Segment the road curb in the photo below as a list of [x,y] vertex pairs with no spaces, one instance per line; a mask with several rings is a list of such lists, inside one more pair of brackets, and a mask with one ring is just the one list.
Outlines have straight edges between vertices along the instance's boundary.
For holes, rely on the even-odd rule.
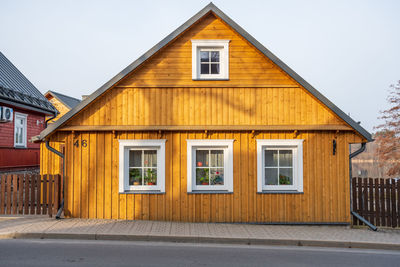
[[321,240],[280,239],[268,239],[246,238],[215,237],[201,236],[175,236],[141,235],[106,234],[84,233],[21,233],[16,232],[12,233],[4,233],[0,234],[0,239],[63,239],[86,240],[97,240],[120,241],[142,241],[163,242],[186,243],[201,243],[224,244],[258,245],[295,246],[324,247],[348,248],[371,249],[400,250],[400,244],[386,243],[355,242],[349,241]]

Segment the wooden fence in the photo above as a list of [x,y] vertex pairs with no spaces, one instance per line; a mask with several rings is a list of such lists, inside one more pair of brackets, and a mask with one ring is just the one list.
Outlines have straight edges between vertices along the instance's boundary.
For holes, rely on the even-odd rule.
[[30,175],[26,174],[8,174],[6,175],[0,175],[0,214],[29,214],[44,215],[48,214],[51,218],[52,215],[57,213],[62,196],[62,180],[60,175],[45,175],[41,176],[37,174]]
[[[352,178],[352,189],[353,210],[376,226],[396,227],[400,227],[400,182],[393,179],[369,178]],[[353,216],[353,225],[363,225],[363,223]]]

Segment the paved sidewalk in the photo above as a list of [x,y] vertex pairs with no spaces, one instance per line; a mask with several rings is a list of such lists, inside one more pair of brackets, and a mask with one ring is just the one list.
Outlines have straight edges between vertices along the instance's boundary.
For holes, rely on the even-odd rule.
[[0,216],[0,239],[21,238],[78,239],[150,241],[221,243],[236,244],[277,245],[304,246],[344,247],[400,250],[400,230],[390,229],[380,229],[376,232],[366,229],[353,229],[343,226],[292,226],[270,225],[229,224],[221,223],[194,223],[147,221],[106,220],[84,219],[65,219],[57,220],[43,216],[20,216],[16,217]]

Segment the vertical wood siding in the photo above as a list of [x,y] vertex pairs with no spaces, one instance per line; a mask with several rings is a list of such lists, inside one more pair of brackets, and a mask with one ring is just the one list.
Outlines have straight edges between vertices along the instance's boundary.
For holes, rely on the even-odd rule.
[[[187,178],[186,171],[186,139],[206,139],[205,133],[195,132],[167,132],[161,137],[166,139],[166,194],[118,194],[118,139],[155,139],[160,138],[157,132],[121,132],[116,135],[105,132],[65,134],[66,148],[66,216],[87,218],[106,218],[136,220],[164,220],[202,222],[350,222],[349,209],[349,185],[348,168],[349,142],[359,142],[359,138],[349,131],[336,134],[332,132],[310,131],[301,133],[295,138],[304,139],[304,194],[256,194],[256,139],[293,139],[293,132],[262,132],[254,138],[249,132],[222,132],[214,133],[208,138],[217,139],[234,139],[234,194],[187,194],[186,189]],[[72,145],[76,141],[88,140],[88,147],[76,147]],[[337,136],[337,154],[332,156],[332,141]],[[47,158],[47,166],[56,165],[57,157],[53,156]]]
[[114,88],[75,117],[67,125],[181,125],[329,125],[341,125],[345,123],[302,88],[123,88]]
[[[211,132],[211,136],[206,136],[204,132],[185,131],[177,132],[164,131],[161,138],[159,132],[78,132],[58,132],[50,137],[52,146],[59,148],[60,142],[65,143],[66,155],[66,187],[65,216],[88,218],[102,218],[146,220],[164,220],[202,222],[350,222],[348,162],[349,143],[362,142],[361,138],[352,131],[300,131],[296,138],[304,139],[304,194],[256,194],[256,139],[293,139],[293,132],[260,132],[254,137],[245,125],[306,125],[311,126],[328,125],[347,125],[343,121],[221,20],[210,14],[205,17],[167,46],[81,111],[68,122],[67,126],[160,125],[182,126],[187,125],[228,125],[243,126],[243,131]],[[153,139],[166,138],[166,194],[118,194],[118,139]],[[186,139],[234,139],[234,194],[187,194],[186,189]],[[191,39],[231,39],[229,66],[230,76],[228,81],[192,81]],[[41,174],[57,173],[60,159],[42,146],[42,157]],[[337,154],[332,156],[332,140],[337,137]],[[88,147],[75,147],[73,142],[87,140]]]
[[[194,86],[195,87],[211,87],[216,86],[229,87],[258,86],[297,87],[298,84],[257,49],[221,20],[210,14],[201,20],[146,62],[137,70],[128,75],[118,86],[126,87],[149,86],[178,87]],[[229,47],[229,81],[192,81],[192,39],[223,39],[230,40]]]

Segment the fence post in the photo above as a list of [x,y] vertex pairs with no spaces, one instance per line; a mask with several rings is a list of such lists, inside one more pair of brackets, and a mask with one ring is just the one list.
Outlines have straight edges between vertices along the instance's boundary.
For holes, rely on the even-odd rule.
[[[357,179],[357,185],[358,183],[357,189],[358,207],[359,214],[363,217],[364,217],[363,211],[364,211],[363,193],[362,190],[362,180],[359,176]],[[359,225],[361,225],[361,221],[359,221]]]
[[374,179],[375,193],[375,214],[376,224],[374,224],[378,226],[381,225],[380,210],[380,203],[381,205],[379,190],[379,179],[375,178],[377,179]]
[[397,194],[397,219],[396,217],[397,221],[397,226],[400,226],[400,180],[398,180],[396,184]]
[[12,214],[17,214],[18,202],[18,191],[17,193],[18,187],[18,175],[14,174],[13,176],[12,183]]
[[386,210],[387,226],[391,227],[392,226],[391,213],[391,188],[390,179],[386,179],[385,187],[386,191],[385,197],[386,199]]
[[54,175],[54,208],[54,212],[56,215],[59,207],[60,187],[60,175],[56,174],[58,175]]
[[24,193],[23,180],[25,175],[24,174],[20,174],[19,176],[18,174],[18,191],[19,195],[18,200],[18,212],[19,214],[23,214],[23,207],[24,203],[23,199]]
[[53,181],[54,177],[53,175],[49,175],[48,178],[48,211],[49,217],[52,217],[53,211]]
[[[357,179],[353,177],[352,180],[352,193],[353,201],[352,199],[353,207],[353,211],[359,213],[358,207],[357,190],[358,190],[357,185]],[[359,225],[359,221],[354,215],[353,218],[353,225]]]
[[36,214],[38,214],[38,215],[42,213],[41,190],[42,186],[42,182],[41,175],[35,175],[35,177],[32,181],[34,184],[34,188],[36,188]]
[[5,199],[6,179],[6,175],[0,175],[0,182],[1,186],[0,197],[0,214],[5,214],[5,204],[6,197]]
[[397,227],[397,214],[396,201],[395,186],[396,181],[394,179],[390,179],[391,181],[391,198],[392,206],[391,210],[392,212],[391,216],[392,222],[392,226],[393,228]]
[[385,188],[384,179],[381,178],[380,181],[380,187],[381,193],[380,191],[381,205],[381,214],[382,226],[386,226],[386,215],[385,213],[386,209],[385,192]]
[[47,214],[47,189],[48,179],[48,175],[44,175],[42,178],[42,185],[43,189],[42,194],[42,214],[45,215]]
[[374,186],[373,179],[371,178],[368,179],[369,201],[369,209],[370,213],[369,220],[372,224],[375,224],[375,217],[374,200]]

